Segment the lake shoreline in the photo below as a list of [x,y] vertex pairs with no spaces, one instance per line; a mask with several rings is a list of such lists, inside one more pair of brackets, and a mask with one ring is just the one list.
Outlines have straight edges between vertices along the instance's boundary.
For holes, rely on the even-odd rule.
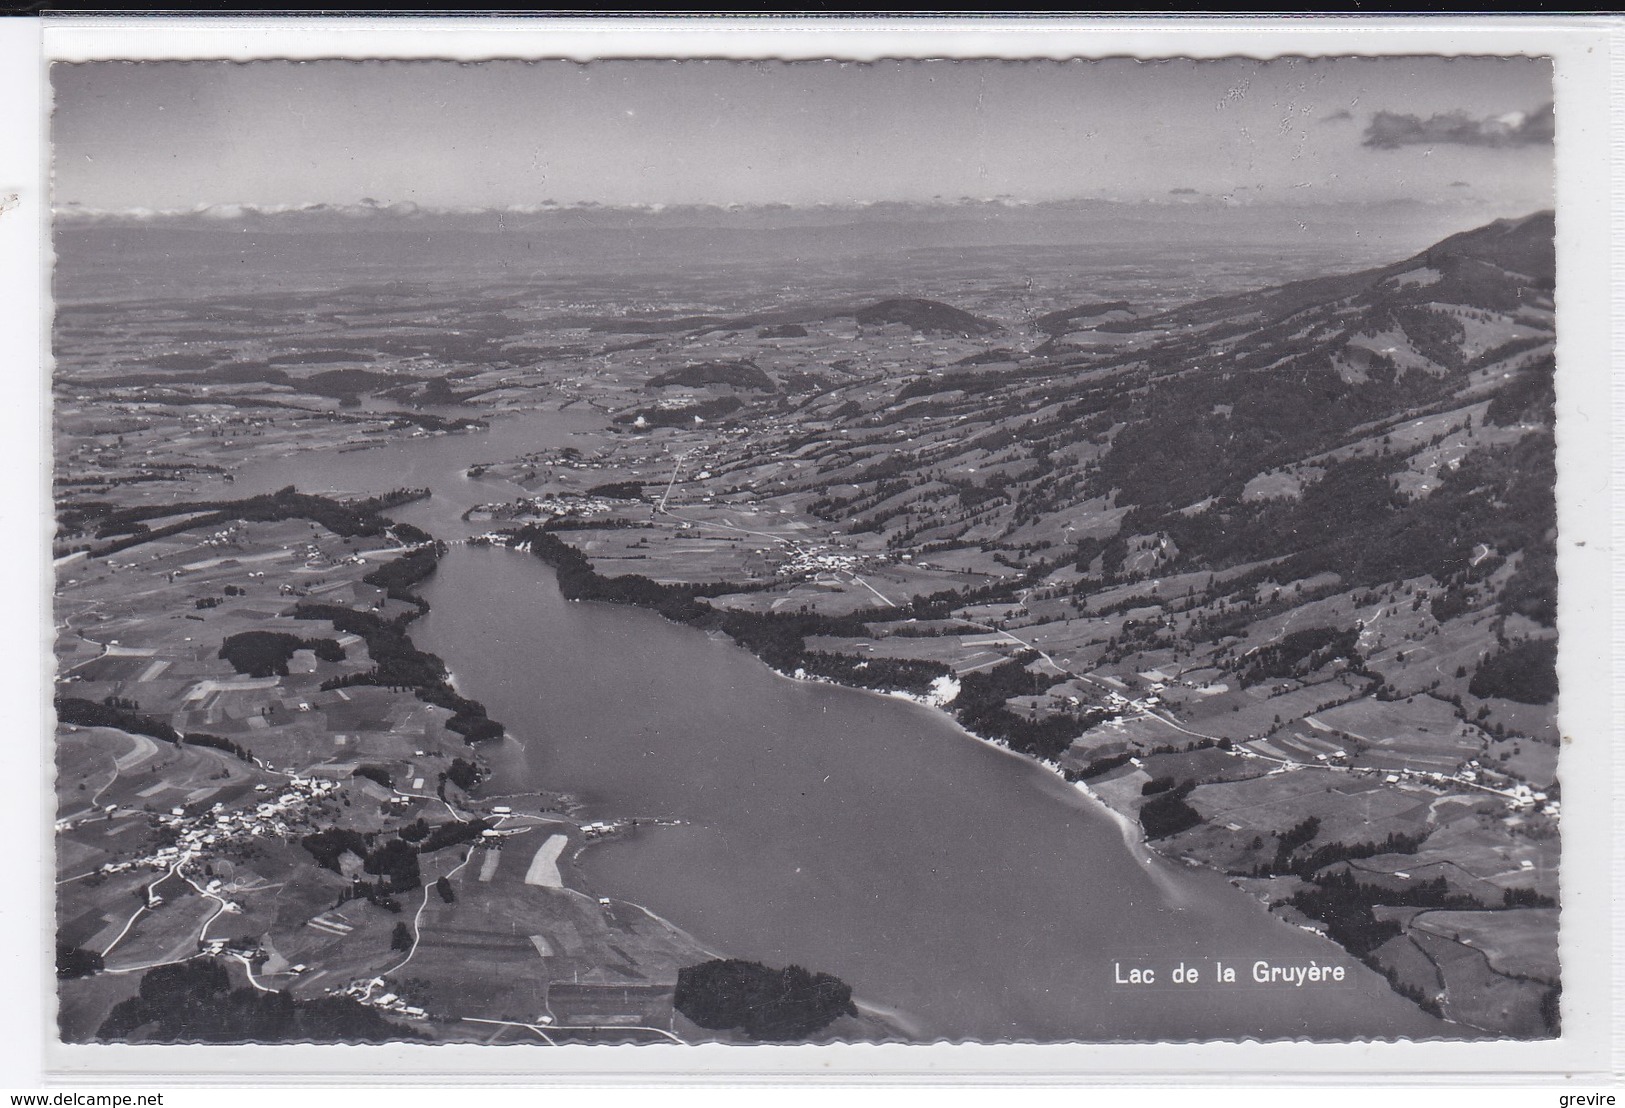
[[[1070,786],[1068,793],[1086,798],[1088,807],[1103,814],[1120,833],[1125,850],[1170,904],[1183,908],[1199,890],[1180,879],[1182,874],[1201,873],[1222,880],[1225,887],[1245,902],[1249,911],[1259,913],[1281,927],[1311,933],[1364,970],[1371,970],[1318,928],[1296,924],[1282,916],[1266,901],[1238,885],[1231,875],[1209,865],[1164,853],[1146,833],[1132,812],[1116,808],[1081,779],[1072,781],[1058,763],[1018,751],[1002,740],[980,735],[965,726],[947,703],[937,703],[930,696],[899,690],[885,690],[847,683],[832,677],[807,673],[801,669],[786,673],[746,645],[723,632],[720,641],[757,661],[773,676],[797,685],[826,685],[891,701],[903,701],[928,710],[933,720],[943,722],[961,736],[1050,775]],[[717,632],[671,616],[653,605],[629,601],[563,596],[569,604],[602,604],[615,608],[628,608],[650,612],[668,623],[718,639]],[[554,573],[556,583],[559,568],[528,543],[482,543],[499,546],[535,557]],[[1409,1000],[1395,991],[1394,995],[1409,1004]]]
[[[1143,1031],[1145,1017],[1141,1016],[1137,1024],[1133,1006],[1122,1012],[1122,1018],[1114,1016],[1107,1020],[1101,1008],[1099,1019],[1106,1021],[1098,1023],[1088,1007],[1075,1005],[1071,1002],[1060,1006],[1045,1004],[1031,1010],[1032,1022],[1024,1017],[1012,1023],[993,1021],[987,1026],[975,1030],[961,1026],[957,1017],[943,1023],[943,1013],[934,1009],[935,997],[921,1008],[912,991],[896,992],[896,983],[886,985],[877,980],[870,982],[863,992],[886,998],[880,1002],[880,1007],[889,1006],[895,1010],[923,1012],[922,1024],[929,1027],[943,1026],[942,1036],[927,1032],[924,1041],[1040,1041],[1069,1042],[1142,1041],[1167,1037],[1168,1030]],[[493,625],[476,616],[473,621],[451,613],[465,611],[464,599],[477,600],[476,605],[468,611],[479,612],[487,602],[466,592],[466,580],[446,586],[454,591],[438,593],[439,586],[433,580],[425,582],[425,594],[440,601],[424,625],[413,629],[425,633],[424,645],[437,649],[437,654],[448,662],[448,669],[455,667],[453,682],[492,706],[492,714],[500,719],[523,721],[512,748],[519,753],[527,747],[545,749],[549,744],[533,744],[531,738],[550,738],[553,728],[547,726],[548,715],[535,715],[527,699],[504,694],[500,685],[494,686],[487,680],[473,680],[477,671],[489,661],[477,650],[471,654],[464,650],[452,648],[454,644],[461,644],[463,632],[474,632],[477,642],[479,635],[490,635],[501,623]],[[415,484],[432,485],[438,492],[444,489],[448,497],[424,502],[411,508],[407,516],[413,523],[438,535],[444,535],[452,544],[461,545],[466,541],[468,525],[455,519],[460,509],[448,511],[446,506],[457,498],[458,491],[466,491],[464,476],[466,469],[466,444],[478,441],[483,437],[448,436],[424,441],[425,456],[434,458],[439,464],[432,469],[419,463],[403,466],[399,470],[392,464],[387,475],[380,471],[379,460],[389,456],[386,451],[370,451],[353,457],[369,459],[367,472],[359,474],[346,473],[342,483],[348,488],[370,488],[370,482],[396,480],[396,473],[411,474]],[[793,674],[784,672],[765,662],[758,654],[747,648],[742,648],[740,653],[750,656],[753,664],[748,668],[760,670],[763,666],[776,675],[801,685],[830,684],[841,688],[873,693],[887,700],[909,700],[923,707],[934,708],[928,718],[932,725],[929,730],[941,733],[935,725],[939,720],[948,722],[963,735],[976,739],[979,746],[993,748],[1012,758],[1031,763],[1057,777],[1065,777],[1053,763],[1046,763],[1011,748],[1005,743],[978,735],[964,727],[946,707],[926,702],[916,695],[867,688],[845,683],[839,680],[810,676],[797,680]],[[1074,801],[1066,806],[1083,815],[1095,812],[1098,803],[1116,824],[1125,845],[1133,855],[1137,846],[1142,853],[1133,858],[1123,857],[1123,863],[1133,862],[1127,869],[1143,873],[1148,868],[1145,860],[1151,853],[1138,835],[1128,833],[1137,830],[1132,822],[1113,810],[1090,791],[1073,784],[1074,788],[1064,790],[1058,787],[1062,782],[1040,784],[1043,778],[1029,778],[1025,788],[1029,790],[1036,784],[1040,785],[1040,793],[1049,788],[1053,797],[1064,793]],[[1322,1027],[1319,1036],[1329,1039],[1357,1039],[1371,1036],[1375,1027],[1375,1035],[1380,1038],[1388,1027],[1402,1027],[1413,1028],[1410,1034],[1431,1037],[1430,1030],[1415,1029],[1409,1021],[1392,1013],[1384,1006],[1385,1013],[1375,1025],[1363,1017],[1356,1018],[1356,1013],[1370,1007],[1366,1000],[1361,1000],[1356,1008],[1349,1008],[1347,1017],[1330,1015],[1326,1022],[1314,1021]],[[1277,1027],[1279,1020],[1266,1015],[1259,1017],[1265,1022],[1255,1023],[1247,1021],[1239,1032],[1232,1030],[1229,1017],[1204,1017],[1186,1029],[1187,1020],[1179,1018],[1181,1029],[1175,1036],[1182,1041],[1226,1041],[1259,1033],[1246,1028],[1262,1029],[1267,1024],[1273,1029],[1264,1033],[1267,1038],[1291,1037],[1295,1032]],[[827,952],[822,956],[815,952],[821,947],[814,935],[780,941],[779,936],[800,935],[793,930],[781,932],[771,929],[761,932],[781,948],[777,957],[761,957],[770,964],[786,964],[799,961],[819,969],[818,962],[822,957],[838,973],[842,972]],[[586,805],[591,812],[612,812],[621,809],[623,795],[606,786],[597,778],[582,778],[565,775],[558,778],[562,788],[568,788],[573,798]],[[747,958],[753,953],[748,943],[737,947],[728,936],[738,937],[738,926],[716,930],[701,917],[696,917],[695,934],[712,934],[715,941],[707,944],[715,948],[740,951]],[[1086,997],[1094,994],[1097,988],[1092,984],[1095,967],[1106,954],[1097,954],[1076,959],[1079,968],[1089,974],[1089,978],[1079,978],[1079,995]],[[1244,909],[1237,904],[1236,910],[1215,906],[1218,916],[1227,920],[1238,916],[1256,921],[1256,913],[1264,908],[1250,896]],[[532,630],[550,631],[533,623],[535,616],[527,616],[528,625],[515,621],[511,629],[503,633],[510,644],[522,643]],[[688,919],[683,913],[671,911],[678,902],[660,899],[663,886],[657,884],[652,892],[661,908],[662,919]],[[261,482],[277,487],[298,480],[302,487],[306,484],[305,474],[273,472],[274,476],[261,477]],[[1238,944],[1245,946],[1249,925],[1243,921],[1239,929],[1231,928],[1227,921],[1224,934],[1230,936],[1232,949]],[[884,1040],[923,1041],[907,1031],[894,1028],[883,1036]],[[625,892],[623,899],[630,903],[639,901],[638,886],[622,880],[619,885]],[[449,570],[462,571],[464,560],[453,557],[451,564],[441,566],[435,577],[436,581]],[[1102,836],[1096,828],[1094,836],[1103,840],[1100,849],[1108,853],[1116,851],[1116,842],[1105,843],[1106,838],[1115,839],[1119,836]],[[1157,924],[1158,933],[1166,929],[1171,935],[1182,928],[1174,919]],[[508,574],[508,589],[519,587],[517,578],[536,580],[531,572],[518,575]],[[1004,805],[1000,811],[1020,820],[1020,806]],[[444,619],[448,622],[448,635],[437,634],[433,627]],[[863,975],[854,968],[853,974],[841,974],[862,986]],[[556,589],[550,589],[557,598],[549,603],[561,603],[569,599]],[[1080,791],[1096,803],[1078,803],[1074,799]],[[989,922],[1009,916],[983,912]],[[660,624],[682,626],[684,621],[663,619]],[[1083,948],[1055,952],[1067,958]],[[1082,887],[1073,879],[1064,884],[1068,890]],[[1148,1025],[1154,1028],[1163,1026],[1160,1016]],[[613,608],[646,607],[641,605],[614,604]],[[900,979],[904,983],[922,979],[917,975]],[[1066,918],[1052,913],[1044,916],[1045,920]],[[966,760],[957,754],[952,756],[952,764]],[[1047,827],[1056,825],[1052,817],[1042,821]],[[1014,795],[1019,793],[1017,786],[1003,788]],[[643,725],[637,722],[626,734],[631,734]],[[860,995],[856,999],[868,1006],[873,1006]],[[668,806],[660,808],[662,812],[687,809],[674,809]],[[727,646],[739,646],[730,636]],[[1153,898],[1148,904],[1153,905],[1160,903],[1160,898]],[[802,939],[811,939],[810,945],[802,946]],[[1005,970],[1000,956],[998,972]],[[1110,964],[1109,958],[1104,964],[1109,976]],[[861,1037],[847,1033],[852,1042]],[[335,480],[332,475],[325,475],[323,481]],[[639,811],[654,811],[637,804]],[[1161,854],[1156,854],[1159,863],[1166,860]],[[503,591],[499,590],[490,595],[501,596]],[[1093,920],[1093,912],[1084,917]],[[495,611],[501,611],[499,600]],[[620,724],[624,730],[628,720]],[[564,672],[573,672],[567,665]],[[1108,930],[1102,934],[1116,934]],[[661,855],[656,847],[656,858]],[[1041,990],[1034,996],[1043,996]],[[1403,1032],[1387,1032],[1391,1035]],[[470,749],[478,751],[477,745]],[[961,775],[958,780],[967,780]],[[1009,775],[997,774],[1002,778]]]

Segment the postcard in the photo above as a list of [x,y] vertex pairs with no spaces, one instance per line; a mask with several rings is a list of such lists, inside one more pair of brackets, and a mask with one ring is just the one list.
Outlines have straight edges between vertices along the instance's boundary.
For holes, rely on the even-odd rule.
[[1202,1067],[1361,1044],[1399,1071],[1443,1057],[1538,1069],[1591,1050],[1605,1030],[1608,952],[1571,945],[1606,932],[1608,781],[1606,554],[1606,337],[1584,307],[1607,302],[1596,192],[1576,166],[1595,139],[1586,24],[1434,26],[1397,41],[1352,30],[1067,24],[981,52],[885,36],[864,54],[798,24],[717,50],[641,23],[658,48],[608,49],[590,27],[532,22],[496,45],[394,24],[49,24],[47,40],[50,554],[51,1037],[69,1069],[122,1045],[178,1073],[215,1051],[381,1044],[426,1066],[591,1067],[792,1066],[809,1051],[865,1068],[1019,1043],[1063,1052],[1157,1049]]

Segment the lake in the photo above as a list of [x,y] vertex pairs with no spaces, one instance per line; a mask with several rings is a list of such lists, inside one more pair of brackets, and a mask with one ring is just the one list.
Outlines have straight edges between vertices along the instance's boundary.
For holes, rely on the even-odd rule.
[[[863,1001],[894,1012],[920,1038],[1057,1041],[1319,1038],[1461,1037],[1468,1032],[1422,1013],[1330,941],[1277,919],[1219,875],[1150,855],[1106,808],[1038,764],[967,736],[942,713],[893,697],[784,678],[729,643],[640,610],[565,601],[543,563],[518,551],[455,545],[422,591],[434,610],[412,627],[417,644],[444,657],[462,692],[482,701],[513,737],[484,751],[497,770],[492,791],[559,790],[581,796],[592,816],[664,817],[683,821],[589,848],[581,867],[594,892],[640,903],[728,955],[834,973]],[[294,455],[243,468],[232,490],[239,496],[293,484],[306,491],[376,492],[399,486],[429,486],[434,497],[390,513],[451,541],[484,528],[458,518],[474,502],[510,499],[523,491],[503,481],[465,477],[468,465],[581,442],[580,433],[604,425],[598,412],[569,410],[498,419],[489,433],[421,438],[373,450]],[[1281,966],[1341,966],[1342,982],[1259,985],[1250,980],[1258,960]],[[1202,975],[1194,984],[1169,979],[1180,963]],[[1234,984],[1214,981],[1215,961],[1236,972]],[[1147,968],[1157,975],[1152,985],[1127,982]]]

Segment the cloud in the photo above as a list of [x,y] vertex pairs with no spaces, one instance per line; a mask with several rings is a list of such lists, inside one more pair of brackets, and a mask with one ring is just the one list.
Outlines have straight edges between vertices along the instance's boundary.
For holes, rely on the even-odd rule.
[[1320,118],[1320,123],[1331,123],[1335,122],[1348,121],[1353,119],[1352,113],[1346,109],[1340,109]]
[[1475,119],[1460,111],[1436,114],[1424,119],[1416,115],[1381,111],[1374,114],[1366,129],[1362,145],[1375,149],[1394,149],[1411,145],[1458,145],[1500,148],[1549,144],[1553,141],[1554,119],[1552,103],[1548,102],[1530,112],[1514,112],[1494,117]]

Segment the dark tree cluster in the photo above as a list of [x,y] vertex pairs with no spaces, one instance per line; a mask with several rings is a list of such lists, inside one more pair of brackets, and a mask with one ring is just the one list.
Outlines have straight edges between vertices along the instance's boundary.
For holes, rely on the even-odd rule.
[[221,659],[228,661],[238,673],[258,678],[289,675],[288,664],[297,650],[310,649],[322,661],[335,662],[345,660],[345,651],[335,639],[321,637],[303,638],[288,633],[255,630],[235,634],[224,640],[218,654]]
[[1359,632],[1355,630],[1342,631],[1332,628],[1311,628],[1288,633],[1279,640],[1247,652],[1236,664],[1237,678],[1244,689],[1270,679],[1306,677],[1338,658],[1348,659],[1357,667],[1364,665],[1357,650]]
[[1401,925],[1391,920],[1378,920],[1372,910],[1374,901],[1357,887],[1350,885],[1318,883],[1295,894],[1288,902],[1309,917],[1319,920],[1326,925],[1328,936],[1356,957],[1366,961],[1376,948],[1401,933]]
[[421,872],[418,862],[418,848],[398,837],[387,840],[365,858],[363,865],[365,872],[388,879],[388,891],[397,893],[408,892],[421,886]]
[[1558,906],[1557,900],[1549,895],[1540,893],[1533,888],[1508,888],[1503,891],[1503,906],[1507,908],[1553,908]]
[[367,685],[410,689],[422,701],[446,708],[453,713],[446,726],[470,742],[499,738],[506,732],[501,724],[489,719],[484,704],[461,695],[449,684],[443,661],[435,655],[416,648],[406,630],[410,622],[427,609],[426,603],[392,618],[333,604],[302,602],[294,609],[294,618],[328,621],[340,632],[360,635],[366,642],[375,668],[366,672],[330,679],[321,685],[324,690],[350,686]]
[[1158,794],[1142,805],[1139,814],[1140,822],[1148,839],[1165,838],[1199,825],[1203,821],[1200,813],[1186,802],[1186,797],[1195,789],[1195,782],[1188,781]]
[[1091,727],[1111,717],[1110,710],[1096,708],[1079,715],[1053,714],[1040,719],[1030,719],[1008,709],[1005,702],[1012,697],[1037,694],[1049,688],[1062,678],[1037,674],[1027,669],[1019,660],[1012,659],[991,668],[967,674],[961,678],[961,689],[953,704],[956,717],[971,731],[986,738],[1003,741],[1013,749],[1042,759],[1053,760],[1065,752],[1076,738]]
[[843,684],[886,691],[895,690],[923,694],[929,691],[934,681],[952,672],[948,666],[936,661],[883,658],[862,658],[836,653],[808,651],[801,655],[799,668],[811,675],[823,677]]
[[921,333],[938,333],[970,337],[1000,333],[1004,330],[999,324],[938,301],[916,298],[896,298],[878,302],[856,310],[852,315],[859,324],[877,326],[901,324]]
[[56,947],[56,974],[59,979],[70,979],[87,976],[100,972],[104,967],[102,956],[96,952],[73,946],[58,940]]
[[1503,698],[1527,704],[1548,704],[1558,695],[1558,679],[1556,670],[1557,644],[1553,639],[1529,639],[1506,645],[1480,663],[1469,684],[1469,693],[1480,698]]
[[254,762],[254,757],[249,749],[234,741],[224,737],[207,733],[194,732],[184,734],[181,741],[187,745],[198,746],[220,750],[231,754],[245,762]]
[[696,603],[697,597],[736,590],[734,585],[705,586],[660,584],[640,575],[624,575],[612,578],[599,575],[584,554],[541,527],[529,524],[515,532],[511,540],[514,545],[528,544],[533,554],[554,569],[561,594],[569,599],[617,603],[652,609],[675,622],[694,623],[711,610]]
[[630,529],[636,527],[649,528],[650,524],[637,522],[620,517],[604,516],[577,517],[572,516],[553,516],[542,523],[543,529],[550,532],[565,531],[608,530]]
[[54,701],[59,724],[92,727],[110,727],[175,743],[180,742],[180,733],[169,724],[155,717],[141,714],[124,708],[73,697],[59,697]]
[[319,865],[334,872],[341,872],[339,859],[346,852],[355,854],[358,858],[365,859],[370,851],[370,843],[362,833],[349,829],[336,827],[307,834],[300,840],[301,844],[313,857]]
[[306,834],[299,842],[321,866],[334,872],[343,872],[339,861],[344,853],[351,853],[361,860],[364,872],[385,878],[388,892],[405,892],[420,886],[422,877],[417,857],[475,840],[493,824],[488,819],[454,820],[428,828],[408,827],[398,835],[374,847],[375,835],[366,835],[351,829],[334,827]]
[[433,541],[431,535],[419,528],[407,523],[394,522],[389,529],[393,535],[402,542],[413,544],[425,544]]
[[858,658],[807,650],[805,640],[808,635],[859,636],[870,634],[868,622],[906,618],[907,608],[866,611],[837,617],[805,612],[757,612],[717,609],[704,602],[705,597],[750,590],[749,586],[721,582],[693,585],[661,584],[639,575],[601,576],[586,556],[545,529],[531,525],[514,532],[512,543],[527,543],[535,555],[554,568],[560,591],[566,598],[624,604],[652,609],[671,621],[710,630],[720,630],[774,668],[788,674],[797,670],[864,687],[924,693],[935,679],[952,671],[938,662],[877,658]]
[[467,792],[473,790],[480,782],[483,776],[478,763],[458,757],[453,759],[444,774],[446,780]]
[[784,1041],[804,1039],[842,1015],[856,1016],[849,986],[832,975],[810,972],[796,965],[777,970],[755,962],[724,958],[680,969],[674,997],[675,1008],[699,1026],[714,1030],[739,1029],[755,1040]]
[[[92,552],[97,556],[105,556],[157,538],[238,520],[248,522],[273,522],[290,519],[309,519],[342,536],[374,536],[383,534],[391,522],[380,513],[391,507],[429,496],[428,489],[398,489],[379,496],[346,503],[317,495],[299,493],[293,485],[271,493],[233,501],[205,501],[175,504],[149,505],[118,510],[107,515],[99,527],[125,529],[137,522],[177,515],[199,513],[179,522],[133,534]],[[87,520],[64,513],[63,526],[75,531],[87,527]]]
[[1497,605],[1497,611],[1503,615],[1522,615],[1546,627],[1555,627],[1557,615],[1557,583],[1555,542],[1543,540],[1525,548],[1515,570],[1503,587]]
[[1303,876],[1308,876],[1338,862],[1371,857],[1382,854],[1415,854],[1425,840],[1426,835],[1392,831],[1380,842],[1368,842],[1349,844],[1338,842],[1324,844],[1305,856],[1281,859],[1278,855],[1276,873],[1291,872]]
[[491,821],[484,819],[476,819],[468,821],[449,821],[435,827],[417,848],[420,854],[432,853],[442,849],[479,839],[485,830],[490,829],[493,825]]
[[[1527,421],[1552,427],[1555,417],[1555,357],[1548,353],[1515,372],[1511,379],[1498,389],[1485,412],[1485,423],[1506,426]],[[1538,336],[1526,341],[1541,345],[1545,340]],[[1500,349],[1491,353],[1499,355],[1498,360],[1507,356]]]
[[643,499],[643,485],[637,481],[623,481],[602,484],[589,488],[584,495],[592,497],[600,497],[610,499],[616,499],[639,500]]
[[1469,895],[1451,892],[1444,877],[1412,882],[1402,889],[1360,883],[1350,872],[1317,875],[1309,885],[1297,892],[1287,902],[1305,914],[1326,924],[1329,937],[1362,960],[1367,960],[1376,948],[1401,933],[1401,926],[1393,920],[1378,920],[1372,909],[1376,904],[1450,910],[1480,910],[1488,907]]
[[[443,553],[443,544],[431,544],[422,546],[388,562],[369,572],[362,578],[363,582],[384,589],[391,599],[411,603],[421,603],[421,599],[412,594],[411,589],[433,574]],[[396,525],[397,533],[405,525]]]
[[376,1010],[347,997],[331,996],[298,1001],[285,992],[266,992],[246,986],[233,988],[227,969],[211,960],[198,959],[155,968],[144,973],[136,996],[116,1004],[97,1032],[99,1040],[162,1043],[217,1042],[382,1042],[422,1037],[415,1031],[388,1021]]
[[372,780],[386,789],[393,789],[393,779],[386,767],[375,765],[359,765],[352,771],[352,775]]
[[1125,751],[1115,754],[1103,755],[1093,759],[1082,768],[1069,774],[1069,780],[1089,780],[1100,776],[1128,764],[1134,756],[1131,752]]

